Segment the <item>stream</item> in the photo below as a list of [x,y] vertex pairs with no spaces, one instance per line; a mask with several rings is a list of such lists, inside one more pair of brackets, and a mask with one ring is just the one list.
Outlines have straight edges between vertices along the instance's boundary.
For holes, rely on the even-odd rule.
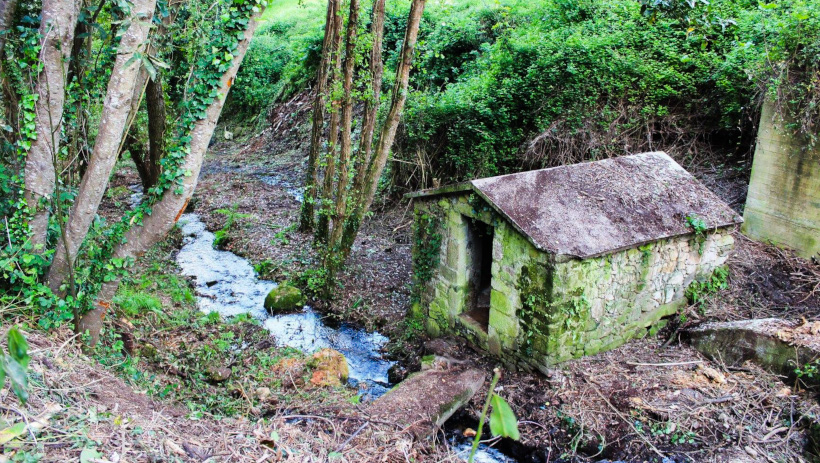
[[[344,354],[349,368],[349,382],[358,388],[363,398],[373,399],[389,391],[388,370],[394,362],[383,359],[381,352],[388,339],[377,332],[370,333],[346,323],[330,325],[308,305],[299,313],[270,316],[262,305],[268,292],[277,286],[276,282],[259,279],[253,267],[249,261],[229,251],[218,250],[213,247],[214,234],[209,231],[196,213],[185,213],[178,222],[183,234],[183,245],[175,259],[183,274],[193,278],[199,309],[206,313],[216,312],[226,317],[249,314],[259,320],[264,328],[270,332],[280,346],[287,346],[310,353],[323,348],[332,348]],[[481,445],[475,459],[476,463],[506,463],[515,461],[497,450]],[[471,440],[461,437],[459,433],[453,433],[448,440],[462,459],[466,461],[470,451]]]
[[195,213],[183,214],[179,222],[183,237],[183,245],[177,256],[177,263],[182,270],[182,275],[193,277],[199,309],[206,313],[215,312],[228,317],[246,313],[258,319],[273,336],[279,346],[287,346],[311,353],[323,348],[331,348],[343,353],[348,362],[350,383],[359,387],[361,394],[374,398],[384,394],[390,386],[387,373],[393,362],[383,359],[381,351],[389,339],[376,332],[370,333],[346,323],[331,326],[308,305],[300,313],[270,316],[263,307],[263,302],[269,291],[277,286],[276,282],[259,279],[250,262],[232,252],[219,250],[213,247],[214,236]]

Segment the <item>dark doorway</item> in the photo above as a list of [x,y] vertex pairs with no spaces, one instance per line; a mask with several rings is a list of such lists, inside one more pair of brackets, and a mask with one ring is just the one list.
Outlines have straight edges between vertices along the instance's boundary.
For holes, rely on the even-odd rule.
[[468,269],[469,287],[468,306],[465,315],[475,321],[486,331],[489,324],[490,298],[491,291],[492,267],[493,227],[480,221],[467,218],[468,228]]

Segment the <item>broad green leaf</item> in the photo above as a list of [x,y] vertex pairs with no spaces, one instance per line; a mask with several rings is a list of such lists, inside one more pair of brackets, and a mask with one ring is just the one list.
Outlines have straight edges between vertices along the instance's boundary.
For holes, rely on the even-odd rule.
[[1,430],[0,431],[0,445],[3,445],[20,436],[24,434],[26,430],[26,426],[25,422],[19,422],[14,425]]
[[505,399],[494,393],[491,399],[492,410],[490,417],[490,430],[494,436],[508,437],[514,440],[520,440],[517,419],[511,408]]
[[30,357],[27,353],[28,347],[27,342],[23,336],[16,327],[12,327],[8,333],[8,347],[11,357],[19,363],[23,367],[24,371],[29,365]]
[[26,373],[22,366],[14,359],[8,356],[4,356],[3,361],[3,368],[11,384],[14,393],[23,404],[28,400],[27,379]]

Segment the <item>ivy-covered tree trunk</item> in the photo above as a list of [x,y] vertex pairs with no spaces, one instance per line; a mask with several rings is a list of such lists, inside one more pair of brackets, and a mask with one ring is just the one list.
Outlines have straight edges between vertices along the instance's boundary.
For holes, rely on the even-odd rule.
[[369,68],[371,84],[371,94],[366,98],[359,149],[357,159],[357,168],[352,195],[356,196],[356,192],[360,190],[372,155],[372,145],[380,102],[383,74],[383,46],[385,11],[385,0],[376,0],[374,3],[371,24],[371,33],[373,41],[369,62]]
[[369,164],[362,182],[362,188],[352,200],[353,207],[349,218],[345,223],[344,234],[338,252],[337,260],[341,262],[347,257],[358,233],[361,224],[374,199],[380,178],[386,165],[387,157],[392,147],[406,100],[409,81],[409,76],[413,61],[421,17],[425,6],[425,0],[413,0],[410,11],[399,63],[397,67],[395,83],[393,90],[391,106],[385,121],[381,129],[376,150]]
[[[185,174],[178,188],[169,187],[151,208],[151,214],[143,217],[142,223],[137,223],[126,232],[121,242],[114,250],[113,257],[119,259],[139,257],[155,244],[165,237],[183,213],[194,192],[207,148],[212,136],[227,95],[252,38],[257,25],[257,20],[264,10],[264,3],[254,8],[258,10],[250,16],[241,39],[232,53],[231,65],[222,73],[217,84],[217,94],[204,112],[203,116],[197,119],[192,128],[187,134],[190,139],[189,148],[180,169]],[[98,295],[94,309],[83,315],[77,327],[79,332],[89,331],[92,345],[98,341],[103,319],[108,308],[119,285],[120,279],[104,283]]]
[[333,213],[333,225],[328,248],[333,249],[337,244],[341,237],[343,229],[343,219],[345,215],[348,198],[348,187],[349,179],[348,172],[352,149],[352,130],[353,102],[352,93],[356,55],[356,44],[360,3],[359,0],[350,0],[350,5],[345,42],[345,52],[343,78],[343,98],[341,106],[341,140],[338,165],[338,180],[336,190],[336,198],[335,209]]
[[58,242],[48,277],[48,286],[57,293],[62,283],[68,278],[80,247],[85,239],[96,214],[118,156],[135,89],[144,51],[157,0],[133,0],[128,18],[130,24],[120,41],[115,61],[108,84],[107,92],[103,105],[98,132],[88,166],[82,178],[78,193],[64,227],[63,237]]
[[[32,144],[26,159],[25,172],[25,195],[29,208],[34,212],[30,223],[31,231],[31,243],[42,251],[46,242],[50,207],[49,201],[55,189],[55,165],[60,146],[63,112],[65,100],[67,63],[71,52],[75,28],[81,4],[78,0],[43,0],[41,12],[41,23],[39,31],[42,40],[40,53],[42,68],[37,79],[35,92],[38,96],[35,109],[37,138]],[[42,200],[47,204],[41,205]]]
[[338,80],[341,72],[342,54],[341,50],[343,21],[341,15],[337,14],[335,18],[334,33],[334,44],[332,49],[333,57],[333,66],[329,83],[329,90],[331,94],[331,114],[329,126],[328,144],[325,156],[324,176],[321,192],[317,195],[319,203],[318,220],[315,235],[316,243],[326,243],[330,232],[330,205],[332,201],[335,176],[335,165],[338,147],[340,110],[339,112],[341,102],[337,95],[334,95],[334,85]]
[[315,223],[315,205],[317,198],[318,172],[319,156],[324,128],[325,108],[333,49],[336,33],[336,19],[340,13],[340,0],[329,0],[328,3],[321,59],[317,74],[316,93],[313,105],[313,116],[311,138],[306,171],[304,194],[304,198],[300,213],[300,220],[299,231],[308,232],[313,230]]

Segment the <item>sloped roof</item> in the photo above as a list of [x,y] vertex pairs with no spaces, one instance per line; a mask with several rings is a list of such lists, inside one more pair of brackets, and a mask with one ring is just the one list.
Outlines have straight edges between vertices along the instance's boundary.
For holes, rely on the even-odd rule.
[[475,180],[461,184],[413,193],[409,197],[425,197],[473,190],[482,197],[540,250],[556,254],[585,258],[603,255],[661,239],[694,233],[685,220],[691,215],[703,220],[708,228],[713,229],[742,223],[741,217],[665,153],[653,152]]

